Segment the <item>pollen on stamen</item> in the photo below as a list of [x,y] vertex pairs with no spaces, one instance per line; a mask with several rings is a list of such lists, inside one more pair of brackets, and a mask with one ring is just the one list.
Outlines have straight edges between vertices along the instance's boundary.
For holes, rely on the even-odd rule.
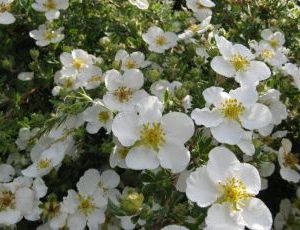
[[285,153],[284,156],[284,160],[283,164],[285,167],[289,167],[295,169],[297,164],[299,163],[299,160],[295,154],[291,153]]
[[15,195],[11,192],[6,190],[2,190],[1,192],[0,190],[0,212],[5,210],[7,209],[11,209],[15,208],[16,203],[15,199]]
[[133,59],[129,58],[130,59],[126,60],[125,65],[127,69],[133,69],[137,68],[137,64]]
[[221,106],[221,111],[225,117],[231,120],[234,120],[239,121],[239,117],[244,113],[245,109],[245,108],[242,103],[238,101],[235,99],[228,99],[222,103]]
[[244,184],[241,180],[235,178],[231,178],[227,177],[225,181],[225,183],[219,183],[222,194],[221,198],[219,200],[220,204],[225,202],[229,204],[233,210],[237,211],[239,209],[238,205],[243,205],[243,202],[251,197],[251,194],[248,193],[246,188]]
[[87,197],[85,197],[79,196],[79,204],[78,209],[86,216],[88,216],[96,207],[94,203],[93,198],[89,196]]
[[57,7],[57,5],[55,1],[53,0],[48,0],[47,2],[43,4],[45,8],[47,8],[49,10],[55,10]]
[[245,57],[239,54],[236,54],[231,57],[230,62],[236,71],[246,71],[250,64],[250,61]]
[[162,126],[161,123],[151,123],[153,124],[148,123],[143,126],[143,128],[140,133],[141,141],[142,144],[151,148],[155,150],[156,151],[160,150],[159,149],[165,141],[165,134]]
[[159,37],[158,35],[155,39],[155,44],[159,46],[163,46],[167,44],[168,42],[166,37],[161,35]]
[[72,66],[73,64],[73,68],[74,67],[78,70],[85,67],[86,64],[85,64],[84,60],[83,60],[79,58],[75,58],[73,61]]
[[38,162],[37,167],[39,169],[46,169],[50,167],[51,165],[51,160],[46,158],[47,159],[42,159]]
[[109,112],[107,111],[103,111],[98,114],[98,118],[100,122],[107,123],[109,121],[110,117]]
[[128,102],[131,98],[133,94],[133,91],[130,89],[126,87],[119,87],[114,93],[115,97],[117,98],[120,103]]

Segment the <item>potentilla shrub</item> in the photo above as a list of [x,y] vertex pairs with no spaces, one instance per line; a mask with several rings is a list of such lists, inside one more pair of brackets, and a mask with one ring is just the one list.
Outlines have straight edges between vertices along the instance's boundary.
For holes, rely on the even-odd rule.
[[0,0],[0,229],[68,229],[72,230],[93,229],[148,229],[181,230],[187,229],[232,230],[244,229],[263,230],[300,229],[300,165],[299,161],[300,113],[300,9],[298,1],[248,0],[63,0]]

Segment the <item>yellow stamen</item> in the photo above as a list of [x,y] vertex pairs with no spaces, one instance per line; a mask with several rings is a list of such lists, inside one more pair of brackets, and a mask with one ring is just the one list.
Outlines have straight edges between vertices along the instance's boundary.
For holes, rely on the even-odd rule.
[[129,150],[128,148],[123,147],[118,150],[118,155],[121,159],[125,159],[128,154]]
[[137,63],[131,58],[130,58],[126,60],[125,63],[125,67],[128,69],[133,69],[137,68]]
[[197,33],[200,29],[200,26],[195,24],[193,25],[192,25],[187,29],[189,30],[193,32],[193,33]]
[[43,36],[46,40],[50,40],[56,37],[56,35],[54,31],[45,31],[43,35]]
[[46,169],[50,167],[51,165],[51,160],[46,158],[47,159],[43,159],[38,162],[37,168],[40,169]]
[[245,110],[245,107],[242,105],[243,104],[235,99],[227,99],[226,101],[221,104],[221,111],[224,115],[226,117],[229,119],[239,121],[240,114],[241,116]]
[[64,82],[63,86],[68,89],[71,88],[73,88],[75,84],[73,79],[71,78],[66,78],[66,80]]
[[87,197],[85,197],[79,196],[79,204],[78,209],[86,216],[88,216],[96,207],[94,203],[93,198],[89,196]]
[[234,54],[236,55],[233,55],[230,61],[230,62],[233,66],[236,71],[243,71],[247,70],[248,66],[249,68],[250,62],[246,57],[245,57],[239,54]]
[[55,0],[49,0],[45,3],[43,3],[43,6],[49,10],[55,10],[57,8],[57,4]]
[[269,43],[271,46],[271,47],[275,49],[279,47],[279,41],[276,39],[274,38],[270,40]]
[[290,152],[291,153],[284,153],[284,162],[283,164],[285,167],[296,168],[296,166],[299,162],[299,160],[296,155]]
[[156,151],[160,150],[159,149],[165,141],[165,134],[162,126],[161,123],[155,123],[149,124],[150,123],[143,125],[143,129],[140,132],[140,141],[142,145],[149,147],[155,150]]
[[222,194],[221,198],[218,201],[221,203],[225,203],[223,202],[229,203],[229,204],[233,210],[237,211],[239,209],[238,205],[243,205],[243,202],[251,197],[252,195],[248,193],[246,188],[244,184],[241,180],[235,178],[231,178],[227,177],[225,181],[225,183],[219,183]]
[[79,58],[75,58],[73,61],[72,65],[78,70],[84,67],[85,67],[86,63],[84,62],[85,61]]
[[100,122],[107,123],[109,121],[110,117],[110,115],[108,111],[103,111],[98,114],[98,118]]
[[11,10],[11,5],[7,3],[0,3],[0,13],[2,13],[7,12]]
[[5,211],[7,209],[11,209],[15,208],[16,203],[15,199],[15,195],[12,192],[5,190],[1,191],[0,192],[0,212],[3,211]]
[[101,76],[97,75],[93,76],[91,76],[88,80],[88,82],[95,82],[102,81],[102,80]]
[[268,49],[264,50],[261,52],[261,56],[266,59],[272,59],[274,57],[274,53],[270,50],[266,50]]
[[119,87],[114,93],[114,94],[121,103],[128,102],[129,100],[132,96],[133,95],[133,91],[130,89],[126,87]]
[[161,35],[159,37],[158,35],[155,39],[155,44],[158,46],[163,46],[167,44],[168,43],[167,38]]

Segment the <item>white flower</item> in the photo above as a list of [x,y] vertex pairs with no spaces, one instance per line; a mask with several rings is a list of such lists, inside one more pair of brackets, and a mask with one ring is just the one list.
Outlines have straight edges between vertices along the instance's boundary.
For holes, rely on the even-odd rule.
[[53,43],[54,44],[59,42],[64,39],[64,34],[62,34],[62,32],[64,28],[62,27],[56,30],[50,29],[52,28],[46,28],[48,27],[44,24],[43,24],[38,27],[38,30],[34,30],[30,31],[29,36],[36,40],[36,45],[39,46],[43,47],[48,45],[51,43]]
[[174,81],[170,83],[169,81],[165,80],[158,80],[151,85],[150,90],[152,94],[156,96],[163,102],[164,102],[164,96],[166,91],[168,91],[169,96],[172,97],[173,97],[176,90],[181,88],[183,84],[178,81]]
[[125,147],[121,145],[121,143],[116,139],[118,138],[114,138],[114,142],[116,143],[115,148],[114,146],[113,150],[110,155],[109,162],[111,167],[114,168],[117,166],[121,168],[128,168],[126,164],[126,163],[125,159],[130,149],[129,147]]
[[95,100],[93,105],[85,110],[83,114],[83,119],[88,122],[86,128],[87,132],[91,134],[94,134],[98,132],[101,127],[103,127],[107,130],[107,134],[111,132],[111,128],[113,116],[112,112],[105,107],[104,107],[102,102],[99,100]]
[[14,23],[16,19],[15,19],[14,15],[9,12],[11,8],[11,4],[12,4],[14,0],[0,0],[0,24],[5,24],[5,25]]
[[115,70],[110,70],[105,73],[105,85],[108,91],[104,96],[103,99],[105,105],[112,110],[121,111],[129,111],[134,109],[136,103],[143,98],[149,95],[141,88],[144,83],[144,79],[143,75],[141,71],[137,69],[132,69],[127,71],[122,75],[119,71]]
[[272,216],[266,205],[260,200],[254,197],[260,192],[261,185],[259,173],[255,167],[246,163],[240,163],[234,154],[224,147],[216,147],[210,151],[207,166],[203,166],[194,171],[187,180],[186,196],[192,201],[196,202],[198,206],[203,207],[211,206],[208,210],[207,216],[205,220],[207,227],[204,229],[243,229],[246,227],[255,230],[267,230],[271,229],[272,223]]
[[65,68],[61,70],[56,72],[54,78],[54,82],[59,86],[67,90],[74,90],[78,89],[81,86],[83,86],[82,82],[78,79],[78,75],[76,71],[72,68]]
[[158,53],[163,53],[168,49],[172,48],[176,46],[178,38],[176,34],[172,32],[165,32],[160,28],[156,26],[153,26],[149,28],[147,32],[142,35],[143,40],[149,45],[149,50]]
[[215,6],[215,4],[213,1],[209,0],[186,0],[186,4],[188,8],[192,10],[195,14],[195,17],[200,21],[201,21],[208,17],[212,15],[212,11],[213,10],[209,9]]
[[29,178],[23,177],[17,177],[13,182],[0,184],[0,224],[9,225],[14,224],[18,222],[24,217],[28,220],[34,221],[39,219],[39,210],[38,206],[40,202],[39,203],[39,199],[45,195],[47,191],[47,188],[44,183],[41,179],[33,181]]
[[15,174],[15,170],[11,165],[7,164],[0,164],[0,183],[7,182],[11,181]]
[[290,227],[288,226],[288,222],[292,211],[292,205],[289,199],[282,199],[280,203],[280,210],[276,215],[274,220],[274,224],[275,230],[279,230],[286,229],[286,227]]
[[190,39],[196,34],[201,34],[206,32],[210,24],[211,18],[211,16],[210,16],[205,19],[199,24],[194,24],[192,25],[182,33],[178,35],[178,38],[187,41],[194,41]]
[[102,74],[102,70],[99,67],[95,66],[90,66],[89,68],[85,68],[78,74],[77,78],[79,82],[79,85],[81,85],[87,89],[89,89],[88,90],[97,88],[103,81],[104,83],[104,78]]
[[276,32],[274,32],[270,29],[266,29],[261,32],[261,37],[267,42],[268,42],[273,49],[278,49],[282,47],[285,42],[285,39],[284,34],[278,31]]
[[149,4],[148,0],[129,0],[130,3],[135,6],[139,8],[140,9],[144,10],[148,9],[149,5]]
[[267,126],[262,128],[258,130],[261,135],[266,136],[270,135],[273,129],[274,125],[278,125],[280,124],[282,120],[286,119],[288,115],[286,107],[280,100],[280,93],[278,90],[274,89],[270,89],[264,94],[259,97],[258,101],[263,104],[269,107],[270,110],[272,114],[272,123]]
[[275,171],[275,167],[274,163],[270,162],[261,162],[258,166],[258,170],[260,174],[261,178],[261,190],[264,190],[268,188],[268,180],[265,178],[271,176],[274,172]]
[[34,76],[34,72],[22,72],[18,74],[17,78],[22,81],[27,81],[32,80]]
[[171,171],[175,173],[183,171],[189,163],[190,157],[189,151],[184,147],[184,143],[190,139],[194,132],[194,125],[192,120],[185,114],[177,112],[171,112],[163,116],[160,109],[157,108],[160,107],[157,97],[149,97],[143,99],[137,106],[138,114],[135,112],[123,112],[118,114],[113,121],[112,128],[114,134],[119,140],[122,145],[127,147],[132,146],[129,151],[125,159],[126,165],[130,168],[138,170],[145,169],[155,169],[160,165],[164,168],[171,169]]
[[69,149],[73,147],[74,143],[74,139],[69,139],[63,142],[59,142],[54,144],[49,148],[35,155],[31,155],[32,160],[33,164],[27,167],[26,169],[22,170],[22,174],[29,177],[41,177],[47,174],[54,168],[60,165],[60,164],[64,158],[66,153]]
[[34,129],[30,131],[30,129],[25,127],[21,128],[20,127],[17,140],[15,142],[19,149],[21,150],[25,150],[30,139],[36,135],[39,130],[39,128],[34,128]]
[[238,88],[227,93],[223,91],[225,89],[218,87],[210,87],[203,91],[203,95],[207,103],[207,107],[200,109],[196,109],[192,112],[191,116],[195,121],[197,125],[204,125],[205,127],[209,127],[214,138],[219,142],[234,145],[239,143],[243,139],[249,139],[243,128],[251,130],[262,128],[271,123],[272,119],[272,115],[268,107],[260,103],[256,103],[257,99],[257,92],[251,88]]
[[288,63],[284,65],[284,72],[285,70],[286,74],[291,75],[293,78],[295,87],[297,87],[299,91],[300,89],[300,69],[296,64]]
[[266,62],[271,65],[275,67],[279,67],[286,63],[288,60],[284,53],[280,50],[276,50],[272,48],[270,44],[264,41],[262,41],[257,44],[259,45],[254,46],[254,48],[256,51],[256,57],[258,57],[262,58],[264,62]]
[[152,63],[148,61],[145,61],[145,55],[141,52],[140,51],[134,52],[130,54],[124,50],[119,50],[116,55],[115,58],[116,61],[120,61],[121,63],[121,69],[125,71],[128,70],[132,69],[136,69],[143,68]]
[[207,53],[206,49],[202,47],[198,47],[197,49],[196,47],[196,54],[201,57],[204,58],[205,63],[207,63],[207,58],[209,58],[209,54]]
[[104,223],[105,219],[105,212],[108,199],[107,195],[105,195],[105,190],[109,191],[117,186],[119,182],[119,177],[116,173],[111,170],[104,171],[101,177],[97,170],[93,169],[88,169],[80,179],[77,184],[78,194],[73,190],[68,190],[68,196],[64,198],[63,205],[64,210],[69,213],[67,220],[67,225],[70,229],[75,230],[79,230],[84,229],[86,225],[91,229],[98,229],[98,224]]
[[254,86],[258,85],[259,81],[267,79],[271,76],[271,72],[267,65],[263,62],[254,60],[255,57],[248,48],[242,45],[238,44],[233,44],[224,38],[216,35],[215,38],[220,52],[222,56],[215,56],[211,62],[211,66],[214,71],[223,76],[230,78],[234,77],[237,82],[246,87],[250,86]]
[[283,140],[282,138],[282,145],[279,150],[278,155],[278,160],[280,167],[281,167],[280,172],[281,177],[289,182],[298,183],[300,179],[299,169],[300,170],[299,160],[297,156],[291,152],[292,148],[292,144],[289,140],[284,138]]
[[85,51],[80,49],[75,49],[70,53],[65,52],[60,55],[60,60],[64,68],[69,68],[76,71],[81,71],[86,68],[91,67],[89,66],[93,65],[93,57]]
[[51,21],[60,17],[60,11],[58,10],[65,10],[67,9],[69,5],[69,1],[67,0],[36,0],[36,2],[32,4],[32,8],[39,12],[45,12],[45,17],[46,15],[47,20]]

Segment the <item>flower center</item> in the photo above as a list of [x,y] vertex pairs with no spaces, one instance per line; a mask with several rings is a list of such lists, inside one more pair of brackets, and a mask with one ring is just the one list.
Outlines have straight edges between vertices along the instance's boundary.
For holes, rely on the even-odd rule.
[[270,50],[264,50],[261,52],[261,56],[266,59],[272,59],[274,57],[274,53]]
[[64,82],[63,86],[66,88],[73,88],[74,86],[74,81],[71,77],[67,77]]
[[271,46],[271,47],[275,49],[278,48],[279,44],[279,41],[276,39],[274,38],[270,40],[269,43]]
[[43,3],[43,6],[49,10],[55,10],[57,8],[57,4],[56,4],[55,0],[49,0],[45,3]]
[[128,102],[131,97],[132,97],[133,91],[130,89],[126,87],[119,87],[114,93],[114,94],[121,103]]
[[58,215],[60,211],[60,203],[56,201],[50,201],[45,203],[44,203],[42,207],[42,215],[46,218],[50,220],[51,219],[57,216],[58,216]]
[[193,32],[194,33],[198,32],[200,28],[200,26],[195,24],[193,25],[192,25],[187,29]]
[[11,7],[11,5],[7,3],[0,3],[0,13],[4,13],[5,12],[10,11]]
[[221,104],[221,110],[225,117],[226,117],[229,119],[239,121],[239,118],[241,114],[245,111],[245,108],[242,103],[238,101],[235,99],[227,99],[226,101]]
[[227,202],[228,203],[231,205],[233,210],[238,210],[238,204],[252,196],[248,193],[246,188],[243,182],[240,180],[233,177],[234,178],[229,178],[227,177],[225,181],[225,183],[219,183],[221,187],[222,193],[222,195],[219,201],[221,203]]
[[250,62],[247,58],[242,56],[243,55],[238,54],[234,54],[236,55],[233,55],[230,61],[230,62],[233,66],[236,71],[244,71],[249,67],[250,63]]
[[142,144],[155,150],[156,151],[158,151],[161,146],[165,141],[165,134],[162,126],[161,123],[155,123],[149,124],[150,123],[143,125],[143,129],[140,132],[140,139]]
[[202,9],[207,7],[203,6],[200,0],[198,0],[197,2],[196,0],[196,4],[195,2],[197,9]]
[[12,192],[5,190],[4,190],[0,192],[0,212],[5,210],[7,209],[11,209],[15,208],[15,205],[16,203],[14,194]]
[[118,150],[118,155],[121,159],[125,159],[128,154],[129,150],[128,148],[123,147]]
[[158,46],[163,46],[167,44],[168,42],[166,37],[161,35],[159,37],[158,35],[155,39],[155,44]]
[[128,58],[130,59],[127,59],[125,63],[125,67],[128,69],[133,69],[137,68],[137,64],[132,58]]
[[88,82],[96,82],[101,81],[101,76],[95,75],[96,76],[91,76],[88,80]]
[[85,198],[81,196],[79,196],[79,204],[78,209],[86,216],[88,216],[96,207],[93,201],[93,198],[89,196]]
[[98,114],[98,118],[100,122],[107,123],[110,118],[110,116],[108,111],[103,111]]
[[85,63],[84,60],[83,60],[79,58],[75,58],[73,61],[72,66],[73,64],[73,68],[74,67],[78,70],[84,67],[85,67]]
[[42,159],[38,162],[37,167],[39,169],[46,169],[50,167],[51,165],[51,160],[46,158],[47,159]]
[[55,33],[53,32],[55,31],[45,31],[43,35],[43,36],[46,40],[50,40],[56,37]]
[[296,168],[296,166],[299,162],[299,161],[296,155],[292,153],[285,153],[284,156],[284,162],[283,164],[285,167]]

